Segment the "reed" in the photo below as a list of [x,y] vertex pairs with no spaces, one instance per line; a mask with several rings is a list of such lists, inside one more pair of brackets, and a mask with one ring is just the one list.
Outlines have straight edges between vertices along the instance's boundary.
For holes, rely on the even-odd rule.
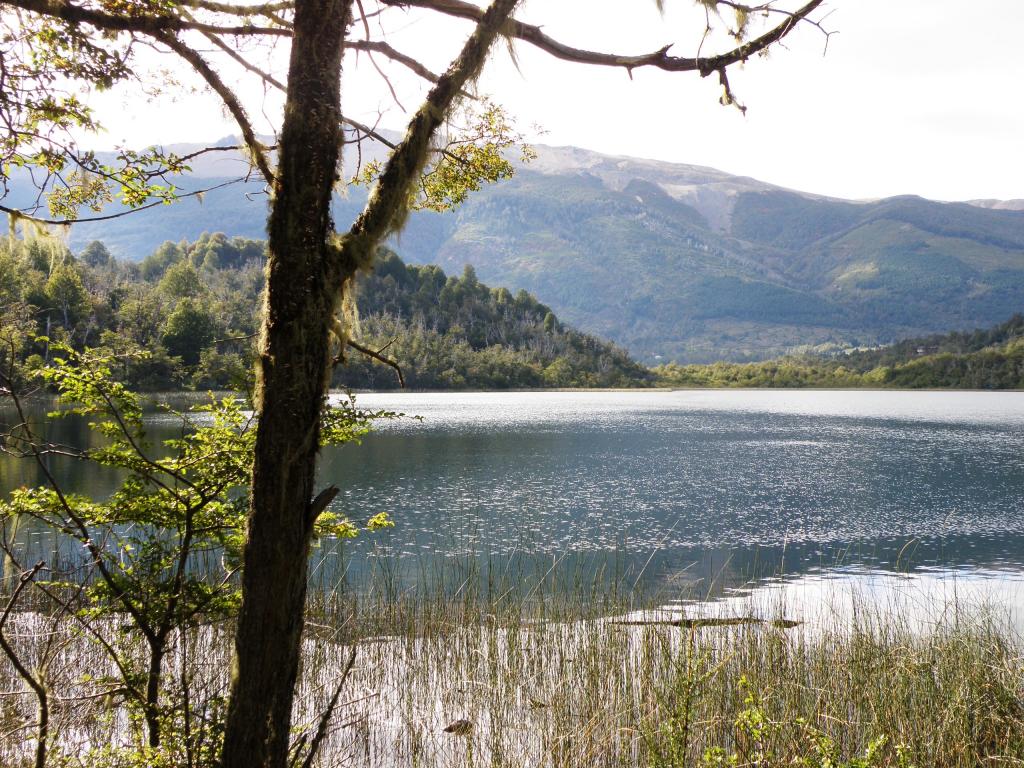
[[[925,626],[919,618],[884,616],[865,600],[853,614],[786,629],[760,623],[669,625],[668,614],[631,603],[628,593],[600,592],[573,575],[523,582],[462,570],[451,573],[445,589],[402,588],[400,579],[379,579],[362,590],[312,589],[297,710],[297,737],[312,727],[334,691],[353,647],[358,653],[322,752],[320,765],[382,766],[759,766],[967,768],[1024,765],[1024,644],[1014,630],[982,605],[943,605]],[[120,765],[108,745],[138,745],[141,731],[115,695],[95,695],[116,676],[103,650],[68,619],[25,610],[10,617],[6,631],[31,661],[49,649],[48,684],[54,695],[55,765]],[[195,626],[178,638],[167,664],[189,682],[195,727],[214,728],[229,655],[230,625]],[[30,765],[32,703],[8,664],[0,662],[0,766]]]

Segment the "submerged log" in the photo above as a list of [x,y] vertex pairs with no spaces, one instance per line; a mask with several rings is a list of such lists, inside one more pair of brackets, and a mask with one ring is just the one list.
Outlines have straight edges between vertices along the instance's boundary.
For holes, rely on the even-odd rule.
[[714,617],[667,619],[650,619],[618,620],[612,621],[614,625],[637,626],[670,626],[684,628],[694,628],[749,625],[760,625],[783,629],[789,629],[798,626],[803,622],[786,619],[762,619],[748,616],[744,617],[718,618]]

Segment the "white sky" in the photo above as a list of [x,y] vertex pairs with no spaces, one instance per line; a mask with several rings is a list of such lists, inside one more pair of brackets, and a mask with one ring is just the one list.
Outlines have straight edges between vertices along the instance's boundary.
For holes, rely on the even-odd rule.
[[[857,199],[913,193],[935,199],[1024,198],[1024,108],[1019,97],[1024,78],[1024,49],[1017,40],[1024,25],[1024,1],[1003,0],[829,0],[825,25],[835,31],[823,56],[824,37],[810,27],[787,38],[787,47],[732,72],[732,88],[749,109],[746,115],[719,105],[717,78],[702,80],[695,74],[636,70],[632,82],[624,71],[561,63],[523,43],[517,45],[519,70],[503,50],[493,57],[481,81],[481,91],[492,95],[512,113],[527,136],[547,144],[571,144],[599,151],[709,166],[804,191]],[[690,0],[668,0],[669,13],[661,19],[652,0],[527,0],[519,17],[543,25],[549,34],[572,45],[626,53],[648,52],[676,40],[675,54],[695,54],[704,17]],[[188,95],[172,105],[113,93],[96,100],[102,120],[109,130],[100,145],[212,140],[237,131],[211,97]],[[389,43],[418,56],[439,72],[458,50],[469,27],[459,21],[442,23],[414,14],[398,14],[388,25]],[[405,120],[364,58],[347,64],[343,100],[346,113],[370,121],[383,109],[382,126],[400,129]],[[268,132],[277,120],[277,98],[263,99],[261,90],[242,86],[250,112],[259,129]],[[379,58],[391,74],[404,104],[415,108],[422,86]],[[539,138],[531,128],[536,123],[546,131]]]

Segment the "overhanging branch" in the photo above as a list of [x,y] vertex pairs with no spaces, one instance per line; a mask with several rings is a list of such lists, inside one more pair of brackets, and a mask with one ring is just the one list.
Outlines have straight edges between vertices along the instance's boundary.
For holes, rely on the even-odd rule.
[[224,34],[248,36],[252,35],[291,36],[291,30],[285,27],[270,27],[247,24],[230,26],[204,23],[166,14],[142,15],[115,14],[75,5],[65,0],[5,0],[4,4],[44,16],[61,19],[73,23],[86,23],[98,29],[119,32],[133,32],[154,35],[163,32],[176,32],[186,30],[196,30]]
[[[689,58],[669,55],[670,44],[648,54],[626,55],[587,50],[567,45],[547,35],[541,27],[512,19],[507,28],[507,34],[530,44],[559,59],[576,63],[623,68],[630,72],[635,68],[650,67],[672,72],[695,71],[704,76],[745,60],[779,41],[820,6],[823,0],[812,0],[788,15],[784,21],[762,35],[725,53],[716,56]],[[482,9],[464,0],[381,0],[386,6],[417,7],[435,11],[451,16],[479,22],[484,13]]]
[[[84,222],[93,222],[106,221],[123,217],[148,209],[167,204],[166,200],[158,200],[150,203],[113,214],[75,219],[52,219],[37,217],[26,211],[6,206],[0,203],[0,213],[5,213],[13,216],[18,219],[25,219],[40,224],[52,226],[66,226]],[[209,192],[244,181],[244,179],[238,178],[203,189],[177,195],[177,200],[193,197],[201,197]]]
[[369,264],[378,243],[398,226],[408,210],[410,191],[431,153],[431,141],[468,82],[479,74],[492,44],[502,29],[506,27],[518,0],[496,0],[480,15],[476,28],[457,57],[431,90],[422,106],[411,118],[406,135],[391,154],[365,208],[341,243],[339,285],[358,269]]

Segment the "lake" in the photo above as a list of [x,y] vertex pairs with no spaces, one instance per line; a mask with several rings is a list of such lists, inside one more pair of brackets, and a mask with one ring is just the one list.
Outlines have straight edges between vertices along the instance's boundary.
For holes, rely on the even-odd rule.
[[[396,522],[394,529],[342,545],[328,544],[319,550],[311,571],[316,582],[329,587],[343,579],[351,589],[371,581],[390,589],[461,588],[466,582],[533,583],[544,573],[558,574],[570,588],[632,590],[660,604],[749,611],[750,601],[783,601],[789,613],[842,602],[852,595],[902,611],[901,594],[915,606],[960,595],[1018,616],[1024,607],[1024,393],[779,390],[364,394],[358,397],[360,407],[392,409],[423,417],[382,424],[363,444],[325,451],[319,475],[343,488],[333,507],[358,521],[387,510]],[[74,489],[105,494],[115,478],[64,462],[58,466]],[[33,471],[4,457],[0,478],[5,490],[33,480]]]

